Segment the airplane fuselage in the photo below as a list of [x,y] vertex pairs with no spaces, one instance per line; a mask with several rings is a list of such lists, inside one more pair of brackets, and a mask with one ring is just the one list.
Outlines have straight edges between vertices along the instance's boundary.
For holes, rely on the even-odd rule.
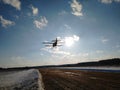
[[57,38],[53,44],[53,47],[57,46]]

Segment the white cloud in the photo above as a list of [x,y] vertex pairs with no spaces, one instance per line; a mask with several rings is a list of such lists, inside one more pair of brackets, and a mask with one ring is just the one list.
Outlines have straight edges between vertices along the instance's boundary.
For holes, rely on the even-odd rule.
[[74,35],[70,37],[65,37],[64,40],[69,39],[67,40],[74,41],[79,41],[80,37],[76,35]]
[[109,40],[104,38],[103,40],[102,38],[102,43],[105,43],[109,41]]
[[73,15],[78,16],[83,16],[82,9],[82,4],[81,4],[76,0],[71,0],[74,2],[71,3],[72,13]]
[[13,16],[17,19],[19,19],[19,16],[15,15]]
[[98,50],[95,52],[99,54],[102,53],[104,52],[101,50]]
[[37,15],[38,13],[38,8],[37,8],[33,6],[31,6],[33,15]]
[[37,28],[42,29],[47,26],[48,20],[47,21],[46,17],[41,17],[41,19],[40,20],[36,20],[33,22]]
[[20,0],[1,0],[6,4],[8,4],[12,6],[18,10],[22,9],[21,8],[21,4]]
[[26,66],[33,66],[38,64],[36,62],[32,62],[34,61],[27,58],[28,57],[18,56],[12,56],[11,58],[10,56],[10,61],[8,66],[15,67],[19,67],[23,66],[21,67]]
[[58,48],[60,47],[52,48],[54,49],[49,48],[45,47],[47,48],[42,48],[41,50],[54,54],[65,55],[70,55],[70,52],[63,51]]
[[120,2],[120,0],[113,0],[116,2]]
[[112,3],[113,0],[99,0],[102,2],[100,3],[104,3],[107,4]]
[[68,13],[64,10],[62,10],[62,11],[57,14],[60,15],[64,15]]
[[86,52],[82,53],[74,53],[68,56],[68,61],[70,59],[72,63],[75,63],[86,62],[90,60],[89,56],[90,58],[90,53]]
[[66,46],[70,47],[71,46],[77,41],[79,41],[80,37],[76,35],[71,36],[73,37],[66,37],[62,40],[64,41]]
[[73,35],[73,37],[75,41],[79,41],[80,37],[76,35]]
[[62,51],[58,50],[54,50],[54,51],[51,52],[55,54],[56,54],[69,55],[70,55],[70,52]]
[[117,51],[120,53],[120,50]]
[[116,48],[120,48],[120,45],[116,45]]
[[5,61],[4,59],[2,63],[0,63],[0,66],[5,68],[12,67],[20,67],[27,66],[31,66],[36,65],[33,63],[36,63],[32,61],[34,60],[31,60],[25,57],[21,56],[13,56],[9,57],[5,57]]
[[71,27],[69,25],[65,24],[64,23],[64,27],[68,30],[71,30]]
[[83,57],[88,57],[89,55],[89,53],[81,53],[80,56]]
[[27,14],[27,16],[31,16],[32,15],[29,11]]
[[120,2],[120,0],[100,0],[101,3],[109,4],[113,2]]
[[20,64],[25,64],[22,62],[25,62],[25,58],[20,56],[13,56],[9,59],[11,59],[12,63],[19,65]]
[[14,25],[15,23],[15,22],[5,19],[0,15],[0,22],[2,25],[2,26],[6,28],[8,26]]

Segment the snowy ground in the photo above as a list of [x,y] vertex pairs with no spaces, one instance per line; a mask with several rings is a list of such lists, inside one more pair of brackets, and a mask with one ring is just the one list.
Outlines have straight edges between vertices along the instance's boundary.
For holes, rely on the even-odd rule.
[[12,71],[0,72],[0,90],[44,90],[43,88],[42,77],[38,70],[34,69],[29,70],[17,71]]

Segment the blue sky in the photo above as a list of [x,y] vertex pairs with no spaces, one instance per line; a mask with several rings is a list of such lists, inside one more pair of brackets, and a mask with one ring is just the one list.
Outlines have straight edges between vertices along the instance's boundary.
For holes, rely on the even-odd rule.
[[[10,67],[29,66],[50,65],[54,65],[70,63],[74,63],[91,61],[95,61],[103,59],[114,58],[120,58],[120,4],[120,0],[0,0],[0,67]],[[57,48],[49,48],[44,46],[41,42],[54,40],[57,36],[58,37],[66,42],[62,46]]]

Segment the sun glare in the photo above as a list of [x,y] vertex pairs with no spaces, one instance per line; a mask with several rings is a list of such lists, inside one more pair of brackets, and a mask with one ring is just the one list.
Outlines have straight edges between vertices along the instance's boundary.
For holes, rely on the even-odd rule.
[[65,45],[69,47],[73,45],[74,43],[74,39],[71,37],[66,37],[65,40]]

